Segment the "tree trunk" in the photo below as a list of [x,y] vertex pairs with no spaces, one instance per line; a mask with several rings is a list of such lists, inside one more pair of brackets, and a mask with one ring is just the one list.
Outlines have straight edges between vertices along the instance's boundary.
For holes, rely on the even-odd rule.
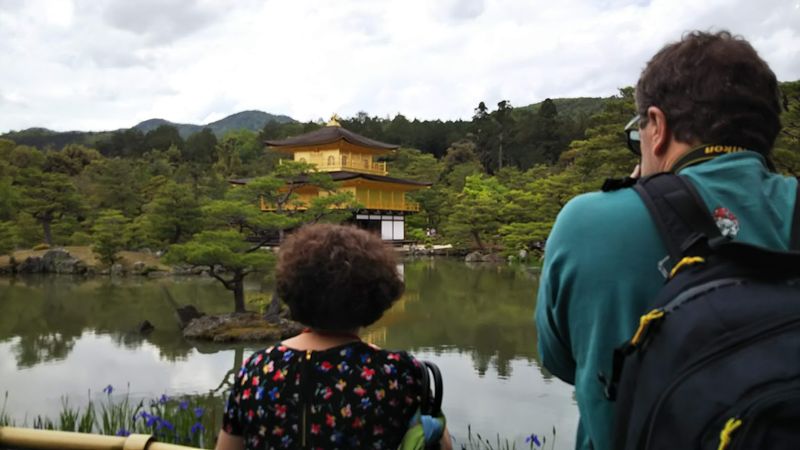
[[478,232],[474,232],[473,230],[472,234],[475,241],[478,246],[479,250],[483,251],[484,250],[484,246],[481,239],[480,238],[480,233]]
[[276,293],[273,292],[270,303],[264,316],[265,320],[271,323],[276,323],[280,321],[281,303]]
[[503,132],[501,131],[499,135],[499,147],[498,166],[498,170],[501,170],[503,167]]
[[239,313],[246,312],[244,300],[244,292],[243,281],[244,277],[238,273],[232,281],[233,285],[234,298],[235,306],[235,312]]
[[179,225],[175,227],[175,230],[172,238],[171,241],[172,244],[175,244],[179,242],[181,234],[181,229],[180,225]]
[[51,220],[41,220],[42,226],[43,224],[44,239],[46,244],[51,245],[52,245]]

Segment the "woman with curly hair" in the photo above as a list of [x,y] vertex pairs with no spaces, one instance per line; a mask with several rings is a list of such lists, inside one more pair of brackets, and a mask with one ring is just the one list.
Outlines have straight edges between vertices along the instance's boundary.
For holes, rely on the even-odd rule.
[[[226,407],[217,448],[221,450],[298,448],[323,449],[396,449],[420,405],[422,365],[405,352],[383,350],[359,340],[358,330],[377,321],[402,293],[404,286],[398,272],[394,252],[377,236],[354,227],[319,224],[304,227],[288,237],[280,249],[277,270],[277,295],[288,305],[292,319],[308,327],[299,335],[254,354],[247,359],[237,376]],[[443,449],[452,448],[446,429],[440,442]]]

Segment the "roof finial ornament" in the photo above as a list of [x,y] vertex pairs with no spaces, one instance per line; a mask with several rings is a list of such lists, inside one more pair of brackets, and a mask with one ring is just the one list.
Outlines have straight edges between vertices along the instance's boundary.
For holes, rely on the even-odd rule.
[[327,122],[326,126],[330,126],[341,127],[341,124],[339,123],[340,117],[335,112],[331,117],[329,121]]

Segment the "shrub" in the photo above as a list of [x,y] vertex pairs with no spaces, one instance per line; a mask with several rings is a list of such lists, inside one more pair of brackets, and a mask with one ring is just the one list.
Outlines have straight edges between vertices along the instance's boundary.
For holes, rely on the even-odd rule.
[[92,228],[94,236],[92,250],[103,264],[112,265],[118,258],[117,253],[125,248],[125,239],[123,231],[128,222],[127,218],[123,216],[121,212],[117,210],[103,210]]
[[92,244],[92,236],[84,231],[76,231],[70,236],[69,241],[69,245],[80,246],[84,246]]

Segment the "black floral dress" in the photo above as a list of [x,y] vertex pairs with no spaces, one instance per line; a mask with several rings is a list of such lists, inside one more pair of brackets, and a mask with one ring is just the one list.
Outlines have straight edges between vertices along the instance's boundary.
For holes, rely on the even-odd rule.
[[223,429],[230,434],[244,437],[246,449],[266,449],[302,448],[315,449],[397,448],[419,404],[421,369],[420,363],[404,352],[385,351],[359,341],[320,351],[300,351],[280,345],[257,352],[246,360],[236,378],[223,417]]

